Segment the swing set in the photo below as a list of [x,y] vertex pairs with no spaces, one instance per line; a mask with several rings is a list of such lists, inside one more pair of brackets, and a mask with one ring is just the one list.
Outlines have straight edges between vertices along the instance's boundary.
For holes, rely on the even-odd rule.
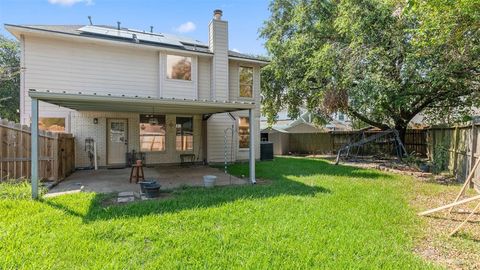
[[[452,236],[456,234],[464,225],[470,221],[478,210],[480,210],[480,180],[474,178],[475,172],[477,168],[480,164],[480,159],[478,159],[469,174],[465,182],[460,191],[453,202],[442,206],[419,213],[418,215],[423,216],[431,214],[440,211],[449,209],[448,213],[451,214],[453,210],[453,208],[457,206],[466,204],[470,202],[474,201],[478,202],[475,207],[463,221],[452,231],[451,231],[449,235]],[[463,196],[464,198],[467,188],[472,185],[478,194],[474,196],[461,199]]]

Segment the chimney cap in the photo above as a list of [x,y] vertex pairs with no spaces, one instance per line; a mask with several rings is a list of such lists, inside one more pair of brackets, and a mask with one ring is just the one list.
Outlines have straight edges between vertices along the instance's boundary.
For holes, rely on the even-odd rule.
[[220,20],[223,14],[223,11],[219,9],[215,9],[214,12],[214,19]]

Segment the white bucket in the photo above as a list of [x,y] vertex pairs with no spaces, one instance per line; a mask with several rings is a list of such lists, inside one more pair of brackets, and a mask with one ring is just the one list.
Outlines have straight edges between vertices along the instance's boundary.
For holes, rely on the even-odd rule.
[[204,177],[203,175],[204,185],[207,188],[211,188],[215,186],[215,181],[216,183],[217,176],[211,175],[205,175]]

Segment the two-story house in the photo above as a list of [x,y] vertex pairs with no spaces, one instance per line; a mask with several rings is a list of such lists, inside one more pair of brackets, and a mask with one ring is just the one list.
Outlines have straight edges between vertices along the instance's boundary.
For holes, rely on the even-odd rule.
[[[73,133],[76,143],[76,167],[88,166],[90,161],[85,149],[86,140],[93,139],[96,143],[99,166],[120,166],[126,163],[126,153],[132,151],[145,152],[147,164],[179,163],[181,154],[193,154],[196,161],[223,162],[225,155],[225,136],[227,140],[228,152],[233,147],[233,161],[259,159],[260,125],[260,68],[268,63],[262,59],[228,50],[228,22],[222,19],[222,11],[215,10],[209,28],[208,45],[194,39],[149,31],[139,31],[118,26],[86,25],[4,25],[21,43],[21,102],[20,106],[21,122],[27,124],[38,121],[39,128]],[[230,135],[230,129],[234,129],[234,137]]]

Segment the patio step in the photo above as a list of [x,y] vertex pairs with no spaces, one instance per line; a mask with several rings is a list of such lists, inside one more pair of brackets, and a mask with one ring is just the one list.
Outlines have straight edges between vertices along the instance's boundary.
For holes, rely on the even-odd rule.
[[134,202],[135,200],[135,193],[132,191],[128,191],[124,192],[119,192],[118,195],[117,202],[119,203],[123,203]]

